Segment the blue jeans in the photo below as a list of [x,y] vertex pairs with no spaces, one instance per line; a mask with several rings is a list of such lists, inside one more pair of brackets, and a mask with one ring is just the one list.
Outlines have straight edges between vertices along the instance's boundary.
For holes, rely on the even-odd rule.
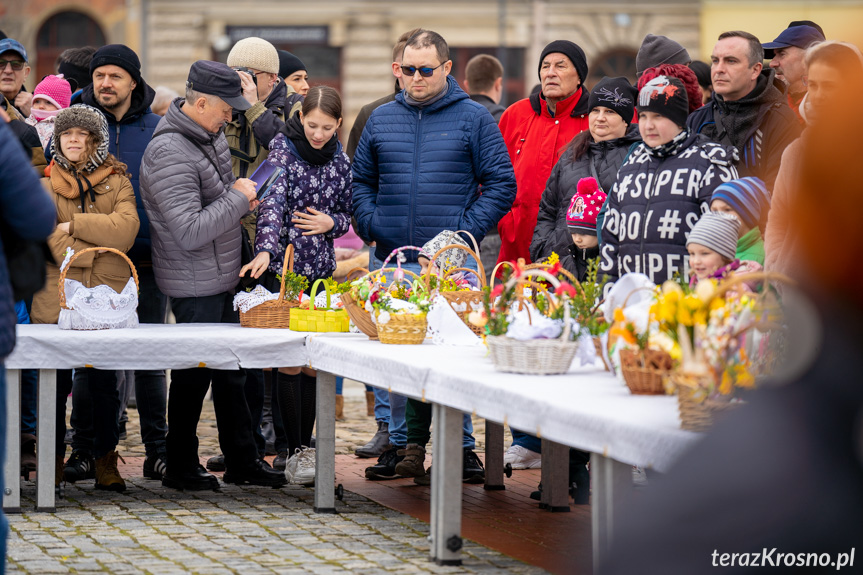
[[[375,396],[376,400],[375,411],[376,421],[385,421],[378,417],[379,409],[379,400],[387,396],[389,412],[389,426],[390,444],[397,447],[405,447],[407,439],[407,423],[405,417],[405,412],[407,397],[389,392],[384,389],[375,389]],[[473,449],[475,448],[475,440],[472,435],[473,429],[470,414],[464,414],[463,433],[463,447]],[[377,259],[373,250],[370,250],[370,270],[380,269],[383,264],[382,260]],[[416,263],[404,263],[400,267],[420,275],[420,265]],[[476,263],[470,260],[465,266],[476,270]],[[388,266],[395,267],[395,256]],[[387,274],[388,279],[391,279],[391,275]]]
[[513,439],[512,445],[518,445],[524,448],[537,453],[541,453],[541,440],[535,436],[510,427]]

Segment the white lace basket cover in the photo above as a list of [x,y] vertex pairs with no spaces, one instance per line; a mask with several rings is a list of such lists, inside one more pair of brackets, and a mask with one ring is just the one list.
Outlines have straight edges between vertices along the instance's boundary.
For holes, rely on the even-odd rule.
[[57,327],[66,330],[94,330],[138,327],[137,309],[138,299],[137,275],[134,267],[123,252],[109,248],[89,248],[77,253],[80,255],[88,251],[105,250],[121,255],[128,261],[133,274],[119,294],[107,285],[99,285],[92,287],[86,287],[79,281],[65,278],[65,272],[68,266],[75,257],[74,250],[69,250],[61,267],[60,290],[60,300],[61,308]]

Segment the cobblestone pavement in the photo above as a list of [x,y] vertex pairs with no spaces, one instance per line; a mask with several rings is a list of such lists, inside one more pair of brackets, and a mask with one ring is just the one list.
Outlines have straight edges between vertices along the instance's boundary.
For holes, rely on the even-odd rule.
[[[166,575],[177,573],[219,574],[224,573],[377,573],[395,571],[402,573],[540,573],[544,571],[465,540],[463,567],[441,567],[429,562],[428,524],[348,492],[337,516],[312,513],[313,489],[292,486],[278,489],[225,485],[220,492],[178,493],[137,475],[127,478],[128,490],[123,494],[94,491],[92,480],[68,486],[55,514],[33,512],[35,484],[25,481],[22,505],[26,512],[9,516],[10,530],[7,555],[7,573],[113,573],[119,575],[143,573]],[[362,386],[347,383],[345,389],[346,421],[337,424],[338,453],[348,453],[369,439],[374,430],[374,419],[365,415],[365,399]],[[202,458],[218,452],[212,404],[207,402],[199,429]],[[123,456],[144,456],[135,410],[130,410],[129,437],[118,447]],[[482,421],[477,421],[477,437],[482,438]]]

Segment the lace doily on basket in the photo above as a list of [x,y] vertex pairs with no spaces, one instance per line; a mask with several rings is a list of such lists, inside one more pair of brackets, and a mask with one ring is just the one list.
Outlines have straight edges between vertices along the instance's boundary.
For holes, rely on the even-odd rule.
[[60,329],[103,329],[115,327],[132,327],[138,324],[136,311],[138,303],[137,286],[131,277],[119,294],[108,285],[99,285],[88,288],[77,280],[67,279],[64,282],[67,309],[62,309],[58,323]]
[[435,345],[446,345],[465,346],[482,345],[482,341],[459,317],[443,296],[437,295],[433,301],[430,310],[427,315],[428,331]]
[[267,301],[278,299],[278,294],[272,293],[259,284],[254,289],[249,292],[241,292],[236,294],[233,300],[233,309],[241,311],[246,314],[250,309]]

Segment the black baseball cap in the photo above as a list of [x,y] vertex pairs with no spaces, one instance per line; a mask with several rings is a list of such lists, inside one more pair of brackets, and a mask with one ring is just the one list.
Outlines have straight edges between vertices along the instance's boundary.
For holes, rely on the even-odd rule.
[[187,81],[187,87],[201,93],[218,97],[237,110],[243,111],[248,109],[252,106],[243,96],[241,80],[238,73],[225,64],[211,61],[199,60],[192,64]]
[[813,44],[825,40],[824,35],[816,28],[806,25],[800,25],[787,28],[772,42],[761,44],[764,50],[766,59],[772,59],[775,54],[775,50],[793,46],[804,50]]

